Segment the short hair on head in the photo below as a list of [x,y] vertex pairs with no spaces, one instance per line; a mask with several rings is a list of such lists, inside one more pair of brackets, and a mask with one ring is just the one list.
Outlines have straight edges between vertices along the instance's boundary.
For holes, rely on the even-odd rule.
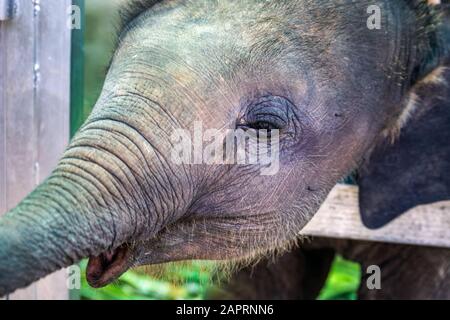
[[119,6],[119,20],[118,29],[120,33],[139,16],[155,5],[163,1],[164,0],[126,0],[125,3]]

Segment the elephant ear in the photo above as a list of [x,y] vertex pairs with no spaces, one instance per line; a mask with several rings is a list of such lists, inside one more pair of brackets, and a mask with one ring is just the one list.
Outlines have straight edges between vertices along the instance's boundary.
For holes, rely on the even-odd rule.
[[[358,184],[360,189],[359,202],[362,221],[366,227],[373,229],[380,228],[410,209],[416,206],[450,199],[450,68],[448,48],[444,48],[441,52],[440,62],[413,87],[409,96],[409,101],[399,118],[394,129],[397,133],[395,141],[390,137],[385,138],[375,147],[367,161],[361,167],[358,172]],[[450,22],[441,29],[441,45],[450,46]]]

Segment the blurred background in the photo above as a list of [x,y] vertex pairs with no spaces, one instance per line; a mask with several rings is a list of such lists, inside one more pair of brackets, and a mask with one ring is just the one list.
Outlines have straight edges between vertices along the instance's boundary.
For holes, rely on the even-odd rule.
[[[83,77],[84,96],[72,111],[72,133],[76,130],[90,112],[100,93],[117,34],[116,28],[118,13],[118,7],[128,0],[86,0],[85,4],[84,39],[81,56],[76,56],[74,63],[83,66],[85,72],[76,74]],[[83,299],[204,299],[210,292],[220,290],[219,286],[212,284],[210,268],[204,266],[210,262],[194,262],[188,267],[169,267],[166,275],[160,279],[156,279],[138,271],[129,271],[113,284],[101,289],[94,289],[89,286],[84,278],[79,297]],[[356,299],[356,292],[359,285],[360,274],[361,270],[358,264],[337,257],[334,263],[325,286],[322,290],[319,299]],[[85,260],[81,265],[83,269],[87,266]],[[166,281],[165,278],[177,281]]]

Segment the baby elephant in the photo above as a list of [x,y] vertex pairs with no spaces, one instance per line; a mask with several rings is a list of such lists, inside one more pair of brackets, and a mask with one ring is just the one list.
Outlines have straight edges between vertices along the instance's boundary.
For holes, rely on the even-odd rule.
[[[88,256],[87,279],[92,286],[101,287],[113,281],[131,267],[192,259],[252,261],[293,246],[303,228],[339,180],[355,172],[359,183],[362,218],[368,228],[380,227],[415,205],[450,199],[450,69],[450,38],[449,7],[445,4],[430,4],[422,0],[339,0],[325,1],[309,0],[275,1],[146,0],[131,2],[122,15],[122,30],[102,92],[90,116],[74,138],[51,176],[16,207],[0,220],[0,297]],[[448,263],[445,268],[431,269],[435,277],[450,276]],[[241,135],[248,144],[240,145]]]

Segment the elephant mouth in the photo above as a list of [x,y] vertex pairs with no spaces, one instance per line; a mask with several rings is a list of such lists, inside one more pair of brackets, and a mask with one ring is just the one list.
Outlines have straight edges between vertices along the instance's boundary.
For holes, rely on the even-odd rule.
[[103,253],[98,256],[89,257],[86,273],[86,278],[90,286],[97,288],[104,287],[117,279],[132,266],[132,250],[128,244],[124,244],[116,249]]

